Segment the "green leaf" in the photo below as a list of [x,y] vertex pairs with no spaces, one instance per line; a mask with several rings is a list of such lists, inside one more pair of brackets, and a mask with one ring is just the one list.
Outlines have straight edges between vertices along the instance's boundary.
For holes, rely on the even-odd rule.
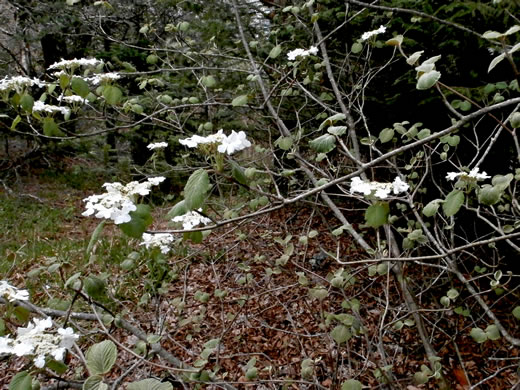
[[502,195],[502,191],[498,188],[496,186],[492,186],[488,184],[484,184],[480,189],[478,193],[478,197],[479,203],[490,206],[498,203]]
[[493,186],[497,187],[500,191],[503,191],[509,187],[509,185],[513,179],[514,178],[513,174],[508,174],[506,175],[497,175],[492,178],[492,182]]
[[350,379],[342,383],[341,388],[341,390],[361,390],[362,388],[362,383],[358,381],[353,379]]
[[363,45],[361,43],[357,42],[356,42],[352,45],[351,50],[353,54],[357,54],[361,52],[363,49]]
[[204,169],[197,169],[189,178],[186,184],[184,189],[185,205],[188,210],[193,210],[199,208],[202,204],[205,198],[206,194],[210,187],[210,184],[208,174]]
[[503,53],[493,58],[493,59],[490,63],[489,67],[488,68],[488,73],[496,67],[505,57],[505,53]]
[[205,86],[209,88],[213,88],[217,83],[217,82],[214,76],[208,75],[210,76],[203,76],[201,79],[201,83]]
[[280,149],[285,150],[290,150],[293,144],[293,140],[292,137],[279,137],[275,142],[275,146],[278,146]]
[[498,327],[494,324],[492,324],[488,326],[485,331],[486,335],[489,340],[497,340],[501,338],[501,336]]
[[83,79],[78,77],[74,77],[71,82],[71,87],[74,92],[81,97],[84,98],[90,93],[90,90],[87,82]]
[[483,38],[491,40],[499,38],[503,36],[504,34],[494,31],[486,31],[482,36]]
[[13,121],[10,127],[11,130],[14,130],[19,123],[20,123],[22,119],[20,115],[17,115],[15,119]]
[[233,107],[245,106],[248,102],[248,96],[246,95],[240,95],[233,99],[231,103]]
[[417,83],[416,88],[419,90],[425,90],[430,88],[434,86],[440,78],[441,74],[441,73],[435,70],[432,70],[421,75],[418,80]]
[[106,220],[101,221],[94,231],[92,235],[86,250],[86,255],[88,256],[91,252],[95,244],[98,240],[103,230]]
[[429,379],[427,374],[425,372],[421,371],[414,373],[414,375],[413,380],[415,384],[419,385],[427,383]]
[[330,334],[333,339],[337,344],[341,344],[349,340],[352,336],[352,335],[349,330],[345,325],[337,325],[331,332]]
[[131,219],[129,222],[118,225],[123,233],[131,237],[136,238],[140,238],[146,229],[153,221],[151,214],[151,209],[149,205],[138,204],[136,210],[129,213]]
[[381,142],[382,143],[386,143],[392,140],[394,136],[395,132],[395,130],[394,129],[386,128],[382,130],[379,135],[379,139]]
[[465,197],[464,193],[460,190],[454,190],[448,194],[442,206],[444,214],[448,217],[455,215],[459,210],[463,203],[464,203]]
[[331,116],[324,120],[319,127],[319,130],[321,130],[326,126],[330,126],[335,124],[335,122],[343,120],[346,118],[345,114],[341,113],[339,113]]
[[14,376],[11,381],[9,385],[9,390],[32,390],[32,379],[31,375],[27,372],[26,371],[22,371]]
[[430,217],[436,214],[440,205],[443,201],[440,199],[436,199],[431,201],[424,207],[422,212],[426,217]]
[[103,375],[109,372],[112,368],[117,358],[117,349],[115,344],[110,340],[106,340],[99,343],[93,345],[87,350],[86,357],[87,367],[91,375]]
[[99,375],[92,375],[85,381],[83,385],[82,390],[108,390],[108,386],[107,384],[103,382],[103,377]]
[[105,282],[101,279],[93,276],[89,276],[84,280],[83,287],[85,291],[90,297],[94,298],[98,298],[102,297],[105,291]]
[[341,136],[345,134],[347,129],[347,127],[345,126],[330,126],[327,130],[327,132],[335,136]]
[[516,128],[520,128],[520,112],[516,112],[512,114],[510,121],[511,126],[516,129]]
[[520,306],[516,306],[513,310],[512,313],[515,318],[519,320],[520,320]]
[[60,130],[58,125],[55,122],[53,118],[49,117],[45,117],[43,120],[43,131],[44,135],[51,137],[55,137],[64,136],[65,134]]
[[393,46],[399,46],[402,44],[403,40],[403,36],[402,35],[398,35],[386,41],[386,45]]
[[25,94],[20,98],[20,106],[26,111],[30,113],[32,110],[34,104],[34,100],[31,95]]
[[122,92],[118,87],[110,85],[108,85],[104,87],[103,92],[103,96],[108,104],[113,105],[115,105],[119,103],[122,97]]
[[482,343],[486,341],[488,338],[488,337],[484,331],[482,329],[478,328],[473,328],[470,332],[470,336],[478,343]]
[[184,199],[173,206],[171,210],[167,213],[167,218],[172,219],[177,216],[180,216],[185,214],[190,210],[186,207],[186,203]]
[[279,56],[282,50],[281,46],[280,45],[276,45],[278,46],[273,47],[270,52],[269,54],[269,58],[275,59],[276,58]]
[[456,299],[459,296],[459,292],[455,289],[453,288],[449,290],[446,295],[452,300]]
[[252,380],[256,378],[258,375],[258,369],[255,367],[251,367],[246,371],[245,375],[248,380]]
[[325,134],[309,142],[310,147],[316,151],[322,153],[327,153],[331,151],[335,148],[336,144],[335,143],[336,139],[333,135],[327,134]]
[[313,298],[317,298],[315,299],[321,300],[325,299],[328,295],[328,290],[322,287],[316,287],[318,288],[313,288],[309,290],[309,295]]
[[390,209],[388,202],[378,202],[368,207],[365,213],[365,219],[367,225],[375,228],[382,226],[387,223]]
[[230,163],[232,167],[232,175],[235,180],[239,183],[247,186],[249,181],[244,172],[244,170],[239,164],[232,160],[230,160]]

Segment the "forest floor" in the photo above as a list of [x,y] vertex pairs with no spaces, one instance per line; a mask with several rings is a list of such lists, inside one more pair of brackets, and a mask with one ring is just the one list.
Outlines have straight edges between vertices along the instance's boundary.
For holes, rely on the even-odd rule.
[[[61,309],[69,309],[73,294],[62,286],[73,273],[96,275],[105,280],[109,297],[99,298],[108,311],[118,314],[150,335],[159,335],[161,346],[187,364],[216,372],[216,377],[241,389],[340,389],[343,381],[354,377],[367,388],[384,388],[386,383],[397,389],[439,388],[433,377],[426,384],[416,385],[412,379],[423,365],[430,366],[410,313],[402,306],[398,284],[390,273],[381,268],[374,275],[368,264],[343,265],[322,252],[340,253],[339,258],[347,262],[363,258],[346,234],[336,237],[331,232],[336,227],[333,218],[324,211],[304,204],[283,209],[237,225],[230,225],[213,232],[201,244],[185,243],[166,258],[171,273],[158,278],[146,264],[146,252],[137,240],[126,239],[113,225],[105,229],[95,251],[95,257],[86,258],[84,253],[98,220],[82,217],[83,198],[99,190],[102,183],[95,177],[83,177],[76,164],[58,175],[37,172],[6,184],[0,191],[0,259],[0,273],[15,286],[29,289],[34,304]],[[404,270],[417,295],[433,346],[437,351],[443,374],[454,389],[510,389],[519,384],[520,349],[511,347],[505,340],[476,343],[468,334],[474,326],[486,327],[470,296],[461,298],[470,313],[458,314],[451,308],[442,309],[435,296],[441,297],[450,286],[447,278],[444,286],[429,284],[439,275],[435,269],[412,264]],[[165,379],[172,378],[164,368],[138,360],[132,353],[144,353],[137,338],[112,324],[108,333],[121,344],[116,366],[105,379],[109,382],[126,373],[123,382],[153,377]],[[72,325],[87,332],[78,342],[84,351],[93,343],[107,338],[99,324],[70,321]],[[0,361],[0,388],[5,388],[14,374],[28,367],[26,359],[9,358]],[[69,356],[69,369],[63,377],[80,381],[87,376],[76,357]],[[156,221],[151,228],[166,228],[163,217],[172,205],[161,205],[154,210]],[[508,312],[515,303],[513,295],[501,300],[494,310]],[[206,342],[219,338],[219,346],[209,357],[201,356]],[[134,251],[139,253],[139,266],[129,269],[121,265]],[[514,318],[504,316],[503,323],[518,337],[520,332]],[[80,299],[74,303],[73,311],[89,311],[88,305]],[[356,222],[356,210],[345,210],[346,215]],[[6,329],[14,330],[18,322],[6,321]],[[493,293],[488,291],[482,297],[492,303]],[[152,362],[168,366],[161,358],[153,357]],[[335,276],[342,280],[341,287],[334,287]],[[184,388],[173,380],[174,388]]]

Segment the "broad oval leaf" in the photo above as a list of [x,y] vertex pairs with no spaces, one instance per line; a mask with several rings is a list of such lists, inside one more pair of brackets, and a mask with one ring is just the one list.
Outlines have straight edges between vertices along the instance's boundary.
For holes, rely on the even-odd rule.
[[335,142],[336,140],[335,136],[334,136],[330,134],[325,134],[309,142],[310,147],[314,150],[320,153],[327,153],[333,150],[336,146]]
[[347,127],[345,126],[330,126],[327,130],[327,132],[333,135],[337,136],[341,136],[345,134],[347,129]]
[[20,106],[26,111],[30,113],[32,110],[34,104],[34,100],[31,95],[27,94],[24,94],[20,99]]
[[470,332],[470,336],[478,343],[482,343],[486,341],[487,341],[488,338],[485,331],[479,328],[473,328]]
[[84,79],[78,77],[74,77],[71,82],[71,87],[74,92],[81,97],[84,98],[90,93],[89,87],[87,83]]
[[27,372],[26,371],[22,371],[14,376],[9,385],[9,390],[32,390],[32,379],[31,375]]
[[127,389],[130,390],[173,390],[172,384],[168,382],[161,382],[155,379],[150,378],[146,379],[140,381],[128,384]]
[[113,105],[115,105],[119,103],[122,97],[122,92],[118,87],[110,85],[108,85],[103,88],[103,96],[108,104]]
[[249,181],[244,172],[244,170],[239,164],[232,160],[230,160],[230,161],[232,168],[232,175],[235,180],[239,183],[247,186]]
[[520,306],[516,306],[513,310],[512,313],[515,318],[519,320],[520,320]]
[[99,375],[92,375],[85,381],[83,385],[82,390],[108,390],[108,386],[107,384],[103,382],[103,377]]
[[99,343],[93,345],[87,350],[86,357],[87,367],[91,375],[103,375],[109,372],[115,363],[117,356],[117,349],[115,344],[110,340],[106,340]]
[[233,105],[231,106],[237,107],[246,105],[248,102],[248,96],[246,95],[240,95],[233,99],[231,104]]
[[444,214],[448,217],[455,215],[459,210],[463,203],[464,203],[465,197],[464,193],[460,190],[454,190],[448,194],[442,206]]
[[184,190],[185,204],[187,209],[190,210],[200,208],[205,198],[206,194],[210,187],[209,179],[208,174],[204,169],[197,169],[189,178],[185,186]]
[[293,140],[292,137],[281,137],[276,140],[275,145],[279,147],[280,149],[285,150],[290,150],[293,144]]
[[173,206],[171,210],[167,213],[167,218],[171,219],[177,216],[180,216],[185,214],[190,210],[186,207],[186,203],[184,199]]
[[495,324],[491,324],[486,328],[485,333],[488,339],[491,340],[497,340],[501,338],[501,336],[498,328]]
[[520,128],[520,112],[516,112],[512,114],[510,121],[512,127],[515,128]]
[[379,202],[374,204],[367,208],[365,215],[366,224],[371,227],[377,228],[386,224],[388,220],[389,208],[389,204],[386,202]]
[[386,128],[382,130],[379,135],[379,139],[381,143],[386,143],[392,140],[394,136],[395,132],[395,130],[394,129]]
[[52,117],[45,117],[43,120],[43,131],[44,135],[51,137],[55,136],[56,137],[62,136],[66,135],[59,129],[58,123],[57,125],[56,123]]
[[329,117],[322,122],[319,127],[319,130],[323,129],[325,126],[329,126],[335,124],[335,122],[342,120],[343,120],[346,118],[345,114],[341,113],[337,113]]
[[361,390],[362,388],[362,383],[354,379],[350,379],[342,383],[341,390]]
[[503,35],[510,35],[515,33],[519,31],[520,31],[520,25],[514,25],[506,31]]
[[497,175],[492,178],[492,184],[500,190],[502,191],[508,188],[510,184],[514,177],[513,174],[509,174],[505,175]]
[[270,50],[269,57],[273,59],[277,58],[280,54],[282,50],[281,46],[279,45],[278,45],[274,47]]
[[496,204],[500,200],[502,192],[499,188],[486,184],[479,191],[478,197],[479,203],[489,206]]
[[210,75],[209,76],[205,76],[201,78],[201,83],[205,86],[209,88],[210,88],[214,87],[217,83],[217,82],[214,76]]
[[348,328],[344,325],[337,325],[331,332],[330,334],[333,339],[337,344],[341,344],[349,340],[352,336],[352,335]]
[[138,204],[136,210],[129,213],[131,217],[131,221],[119,225],[120,229],[127,235],[134,238],[140,238],[146,229],[153,221],[151,214],[151,209],[149,205]]
[[419,90],[425,90],[430,88],[434,86],[440,78],[441,74],[441,73],[435,70],[432,70],[432,71],[422,74],[419,78],[417,82],[416,88]]
[[488,39],[496,39],[502,37],[504,34],[494,31],[486,31],[482,36],[483,38]]
[[418,51],[416,52],[415,52],[411,55],[410,55],[406,61],[408,64],[413,66],[418,60],[424,51]]

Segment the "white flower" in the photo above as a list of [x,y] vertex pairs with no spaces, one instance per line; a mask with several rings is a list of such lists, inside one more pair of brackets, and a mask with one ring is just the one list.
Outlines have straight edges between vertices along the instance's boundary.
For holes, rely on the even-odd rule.
[[353,177],[351,183],[351,192],[356,193],[354,192],[361,193],[364,195],[370,195],[373,193],[374,196],[380,199],[387,199],[391,191],[396,195],[400,193],[405,192],[409,189],[409,185],[398,177],[396,177],[392,183],[382,183],[374,181],[365,181],[358,177]]
[[457,177],[474,179],[474,180],[478,181],[479,180],[484,180],[489,178],[492,176],[487,175],[486,172],[479,173],[479,168],[475,166],[469,173],[465,172],[451,172],[447,173],[446,178],[447,180],[452,181],[456,179]]
[[150,178],[145,182],[132,181],[125,186],[118,182],[102,184],[107,192],[100,195],[93,195],[88,197],[83,200],[86,204],[86,210],[81,215],[86,216],[94,215],[97,218],[111,219],[116,224],[126,223],[131,221],[131,217],[129,213],[136,210],[137,208],[134,202],[137,195],[144,196],[149,194],[153,185],[154,187],[166,179],[163,177]]
[[63,96],[65,95],[60,95],[57,99],[59,102],[63,101],[67,103],[78,103],[82,104],[85,102],[85,98],[80,97],[82,96],[75,95]]
[[251,146],[251,143],[248,139],[247,141],[245,132],[241,131],[237,133],[233,130],[231,134],[224,139],[218,147],[218,151],[221,153],[226,153],[229,155],[233,154],[235,151],[239,151]]
[[69,114],[70,114],[70,110],[68,107],[64,107],[52,105],[45,104],[44,102],[38,100],[34,102],[33,109],[32,107],[33,112],[46,112],[51,113],[60,112],[65,116]]
[[211,144],[218,144],[217,150],[221,153],[226,153],[230,155],[237,151],[244,149],[251,146],[251,142],[245,138],[248,136],[242,131],[238,132],[238,133],[233,130],[229,137],[224,134],[221,128],[217,133],[204,137],[197,135],[184,139],[178,141],[179,143],[190,148],[198,147],[198,145]]
[[[210,219],[203,216],[195,211],[191,211],[183,215],[175,217],[171,220],[174,222],[182,222],[184,230],[189,230],[200,224],[208,225],[212,221]],[[202,213],[202,209],[199,208],[198,211]]]
[[104,82],[109,82],[120,79],[121,75],[119,73],[113,72],[109,72],[111,73],[105,73],[95,74],[94,76],[85,78],[85,81],[91,82],[93,85],[97,85]]
[[0,80],[0,91],[8,91],[15,90],[20,91],[26,87],[30,87],[34,85],[39,87],[43,87],[47,84],[39,79],[22,76],[7,77],[7,75],[4,79]]
[[63,360],[64,355],[66,350],[71,348],[75,341],[79,336],[75,334],[71,328],[64,329],[59,328],[57,334],[48,330],[52,327],[52,321],[49,317],[45,319],[33,319],[26,328],[18,327],[16,339],[12,339],[8,337],[0,337],[0,353],[6,353],[21,356],[34,355],[34,363],[36,367],[41,368],[45,367],[45,360],[47,355],[51,356],[56,360]]
[[400,179],[397,175],[392,184],[393,189],[393,193],[397,195],[398,194],[402,192],[406,192],[409,188],[409,185],[405,182]]
[[151,150],[158,149],[166,148],[168,145],[168,143],[166,142],[159,142],[157,143],[149,143],[151,144],[147,145],[147,148]]
[[381,33],[385,33],[386,31],[386,27],[381,25],[377,30],[374,30],[363,33],[361,39],[363,41],[367,40],[373,36],[374,36]]
[[307,50],[300,48],[295,49],[287,53],[287,57],[289,61],[293,61],[298,57],[306,57],[310,55],[315,55],[319,52],[318,51],[317,47],[312,46]]
[[353,177],[351,183],[351,191],[353,192],[357,192],[361,193],[365,195],[370,195],[372,191],[372,189],[370,185],[370,182],[366,182],[364,181],[359,177]]
[[9,301],[20,300],[27,301],[29,298],[29,292],[26,290],[19,289],[9,284],[8,282],[4,281],[0,281],[0,296],[6,296]]
[[139,245],[144,245],[147,249],[155,247],[161,248],[160,249],[163,254],[167,254],[170,250],[170,246],[174,240],[174,235],[167,233],[161,233],[153,234],[143,233],[142,240],[144,241]]
[[[34,365],[38,368],[43,368],[45,365],[45,355],[38,355],[36,359],[34,359]],[[60,358],[59,360],[61,360]]]
[[63,60],[62,60],[51,65],[50,65],[48,69],[60,69],[75,68],[81,66],[96,66],[103,63],[103,61],[93,58],[87,59],[89,58],[81,58],[83,59]]

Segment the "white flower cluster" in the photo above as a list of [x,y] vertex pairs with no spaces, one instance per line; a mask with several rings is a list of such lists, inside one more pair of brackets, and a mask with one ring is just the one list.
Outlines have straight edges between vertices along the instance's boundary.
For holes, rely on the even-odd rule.
[[370,195],[374,192],[374,196],[380,199],[386,199],[392,191],[396,195],[400,193],[405,192],[409,189],[409,185],[403,181],[397,176],[392,183],[383,183],[367,181],[362,180],[360,177],[356,177],[352,178],[351,187],[351,191],[361,193],[365,195]]
[[39,87],[43,87],[47,84],[40,80],[35,78],[31,78],[23,76],[15,76],[13,77],[6,77],[0,81],[0,91],[4,92],[5,91],[10,91],[14,89],[18,90],[35,85]]
[[166,179],[163,177],[150,178],[145,182],[140,183],[133,181],[124,186],[120,182],[106,183],[103,186],[107,192],[100,195],[93,195],[88,197],[83,200],[86,204],[86,211],[81,214],[84,216],[89,216],[94,214],[96,218],[103,218],[113,220],[115,224],[128,223],[131,219],[130,212],[136,210],[137,208],[134,202],[137,195],[145,196],[149,194],[152,186],[156,186]]
[[6,297],[10,302],[16,300],[20,300],[27,301],[29,298],[29,292],[26,290],[19,289],[11,285],[6,281],[2,280],[0,283],[0,296]]
[[486,172],[479,173],[479,169],[480,168],[476,167],[473,169],[468,173],[466,172],[450,172],[446,175],[446,179],[452,181],[456,179],[458,177],[469,178],[477,180],[484,180],[489,178],[492,176],[487,175]]
[[160,248],[162,254],[167,254],[170,250],[170,246],[174,240],[174,235],[167,233],[159,233],[155,234],[143,233],[142,238],[143,242],[139,245],[144,245],[147,249],[151,248],[156,247]]
[[65,95],[60,95],[57,99],[59,102],[64,101],[64,102],[73,104],[74,103],[78,103],[82,104],[85,102],[85,98],[80,97],[82,96],[75,95],[63,96]]
[[112,73],[106,73],[96,74],[91,77],[89,77],[85,78],[85,81],[90,82],[94,85],[97,85],[103,82],[108,82],[120,79],[121,75],[120,74],[115,72],[110,72]]
[[46,112],[51,113],[60,112],[65,116],[69,114],[70,114],[70,109],[67,107],[58,106],[45,104],[44,102],[38,100],[34,102],[33,109],[32,107],[33,112]]
[[95,59],[96,58],[81,58],[83,59],[63,60],[62,60],[51,65],[50,65],[48,69],[61,69],[74,68],[82,66],[91,66],[93,67],[103,63],[103,61]]
[[167,147],[168,145],[168,143],[166,142],[159,142],[157,143],[150,143],[147,147],[149,150],[162,149]]
[[318,51],[317,47],[312,46],[307,50],[300,48],[295,49],[287,53],[288,60],[292,61],[296,59],[298,57],[306,57],[310,55],[315,55],[319,52]]
[[224,134],[222,128],[215,134],[213,134],[206,137],[202,137],[198,135],[193,136],[185,139],[179,140],[179,143],[190,148],[195,148],[199,145],[210,144],[218,144],[217,150],[221,153],[226,153],[230,155],[237,151],[242,150],[251,146],[251,142],[248,140],[244,131],[236,132],[233,130],[229,137]]
[[46,356],[51,356],[56,360],[63,361],[65,351],[73,346],[74,342],[79,338],[70,327],[65,329],[61,328],[57,329],[57,334],[46,331],[53,326],[50,316],[49,318],[43,320],[35,319],[25,328],[20,327],[17,331],[17,336],[14,340],[8,336],[4,337],[0,337],[0,354],[5,353],[21,356],[35,355],[34,363],[36,367],[43,368],[45,364],[45,360]]
[[367,40],[373,36],[377,35],[381,33],[385,33],[386,31],[386,27],[381,25],[378,29],[366,32],[362,34],[361,40],[363,41]]
[[[189,230],[200,224],[206,225],[212,222],[210,219],[203,216],[195,211],[191,211],[183,215],[174,217],[172,220],[174,222],[181,222],[184,230]],[[202,213],[202,209],[199,208],[198,211]]]

